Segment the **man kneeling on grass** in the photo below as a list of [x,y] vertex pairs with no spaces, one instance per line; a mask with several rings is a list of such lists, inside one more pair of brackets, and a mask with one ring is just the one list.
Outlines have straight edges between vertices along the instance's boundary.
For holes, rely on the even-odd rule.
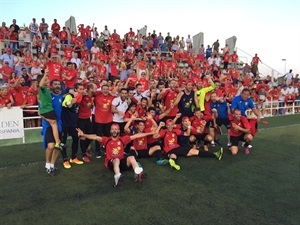
[[110,131],[111,137],[100,137],[94,134],[84,134],[83,131],[77,128],[78,134],[79,137],[83,137],[91,140],[95,140],[99,142],[105,146],[106,154],[105,162],[105,166],[114,172],[115,187],[121,186],[123,179],[125,175],[120,172],[133,169],[135,174],[134,175],[138,182],[142,182],[142,181],[145,176],[143,172],[143,168],[139,166],[134,156],[128,156],[124,155],[124,150],[126,145],[130,143],[133,140],[155,134],[154,132],[146,133],[139,133],[131,136],[127,135],[120,137],[120,128],[118,124],[112,124]]
[[232,155],[236,155],[238,152],[238,147],[239,141],[245,142],[244,147],[244,151],[247,156],[250,152],[248,146],[253,139],[253,137],[250,133],[251,126],[250,125],[246,117],[242,116],[241,114],[241,110],[237,109],[235,109],[232,114],[229,115],[230,127],[230,139],[231,145],[230,150],[232,154]]

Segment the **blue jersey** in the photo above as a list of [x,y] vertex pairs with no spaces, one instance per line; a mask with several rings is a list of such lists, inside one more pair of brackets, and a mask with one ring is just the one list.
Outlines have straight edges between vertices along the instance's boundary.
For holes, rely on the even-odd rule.
[[207,48],[206,51],[206,58],[210,57],[212,53],[212,48]]
[[[62,132],[62,120],[61,116],[62,112],[62,102],[63,96],[62,94],[56,95],[55,96],[52,92],[51,94],[52,98],[52,103],[53,109],[56,115],[57,119],[58,131],[61,132]],[[41,133],[44,137],[43,142],[43,147],[45,148],[47,147],[45,137],[46,132],[48,127],[51,126],[45,119],[42,119],[42,129]]]
[[212,109],[216,109],[218,113],[218,118],[227,119],[228,117],[228,110],[227,103],[224,99],[224,102],[218,102],[218,101],[214,103],[215,102],[211,102],[210,107]]
[[241,110],[241,114],[242,116],[246,116],[246,110],[249,109],[253,109],[254,107],[253,101],[249,97],[247,100],[243,100],[241,97],[241,95],[237,96],[232,99],[231,108],[232,110],[237,109]]

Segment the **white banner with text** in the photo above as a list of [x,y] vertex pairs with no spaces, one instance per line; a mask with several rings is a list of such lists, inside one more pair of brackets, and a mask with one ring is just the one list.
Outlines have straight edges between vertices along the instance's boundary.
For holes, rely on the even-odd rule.
[[13,107],[9,109],[5,107],[6,108],[0,108],[0,140],[8,139],[23,138],[24,136],[23,116],[23,112],[21,108],[19,107]]

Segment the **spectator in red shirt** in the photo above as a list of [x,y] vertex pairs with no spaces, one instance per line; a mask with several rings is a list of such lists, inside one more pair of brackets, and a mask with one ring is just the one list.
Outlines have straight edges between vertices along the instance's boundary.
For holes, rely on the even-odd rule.
[[49,80],[50,82],[55,79],[60,80],[58,81],[62,82],[62,77],[63,67],[59,61],[58,59],[58,55],[56,54],[51,54],[51,58],[46,65],[49,71]]
[[9,62],[8,61],[4,61],[4,63],[2,67],[1,69],[0,67],[0,72],[2,75],[2,83],[7,83],[9,79],[10,74],[15,71],[9,66]]
[[0,91],[1,89],[0,96],[0,108],[3,107],[7,107],[8,109],[12,107],[14,105],[14,101],[13,96],[9,93],[8,89],[8,85],[6,84],[2,85],[4,86],[0,86]]
[[[23,116],[25,117],[29,117],[38,116],[37,109],[31,108],[26,108],[29,106],[36,106],[38,103],[36,91],[32,88],[29,88],[25,97],[25,101],[23,106],[20,107],[23,108]],[[26,119],[25,122],[25,127],[36,127],[38,124],[40,120],[36,119]]]
[[14,100],[14,105],[17,106],[21,106],[25,105],[26,101],[25,96],[26,98],[27,92],[29,88],[28,86],[25,86],[25,81],[23,77],[19,77],[19,78],[15,83],[13,86],[14,88],[12,92],[12,93]]
[[251,64],[251,72],[254,74],[255,78],[258,74],[259,76],[258,66],[259,62],[261,62],[260,58],[257,56],[257,54],[255,54],[255,55],[252,59]]
[[63,44],[67,45],[68,43],[68,34],[66,30],[66,27],[63,27],[63,30],[59,32],[59,36],[61,44]]
[[74,66],[72,62],[68,62],[67,65],[67,67],[62,74],[62,78],[64,79],[66,91],[64,92],[68,93],[68,90],[73,88],[75,84],[77,81],[77,71],[78,70],[74,69]]
[[233,68],[237,68],[238,56],[235,50],[231,56],[230,54],[231,66]]
[[51,26],[52,34],[53,32],[54,36],[59,37],[60,26],[57,22],[57,19],[54,19],[54,22]]

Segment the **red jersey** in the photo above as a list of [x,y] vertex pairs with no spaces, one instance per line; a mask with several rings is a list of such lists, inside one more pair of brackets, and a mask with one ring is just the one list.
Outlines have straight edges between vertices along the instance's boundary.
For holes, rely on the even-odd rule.
[[134,149],[138,151],[141,150],[147,150],[148,148],[147,137],[141,137],[143,138],[138,138],[134,140],[133,141],[133,147],[136,148]]
[[99,72],[99,74],[101,79],[105,79],[106,78],[107,70],[105,66],[104,65],[100,65],[98,66]]
[[94,98],[86,95],[86,96],[83,97],[81,103],[80,101],[79,110],[78,118],[83,119],[87,119],[91,117],[91,110],[94,104]]
[[140,105],[137,105],[137,109],[136,110],[138,114],[138,117],[144,117],[146,115],[147,109],[148,108],[144,108]]
[[60,25],[57,23],[53,23],[51,27],[52,32],[56,35],[59,35]]
[[[167,109],[171,108],[172,105],[175,101],[177,97],[178,93],[175,91],[170,90],[166,90],[162,95],[162,100],[163,100],[165,105]],[[176,105],[170,112],[168,115],[169,116],[176,116],[178,110],[178,106]]]
[[60,63],[56,62],[49,61],[47,65],[47,66],[49,70],[49,78],[50,82],[55,79],[60,80],[58,81],[62,81],[61,72],[62,74],[63,67]]
[[68,36],[67,32],[65,31],[61,31],[60,34],[60,40],[63,41],[67,40]]
[[[11,94],[8,93],[8,94],[4,96],[2,94],[1,99],[3,101],[1,101],[4,106],[6,106],[11,103],[11,98],[10,100]],[[1,102],[0,104],[1,106]]]
[[20,106],[24,104],[25,102],[25,95],[24,90],[26,89],[21,86],[19,86],[16,88],[15,89],[12,94],[15,101],[14,105],[16,106]]
[[74,34],[70,34],[70,43],[73,44],[74,44],[76,39],[76,35]]
[[130,79],[128,83],[128,86],[132,88],[135,88],[135,86],[137,82],[137,78],[136,74],[130,74],[128,77],[128,79]]
[[145,77],[144,79],[143,77],[139,79],[138,84],[139,82],[142,86],[142,92],[143,92],[149,89],[149,82]]
[[113,137],[102,137],[102,145],[104,145],[106,150],[105,165],[107,168],[108,166],[108,162],[113,159],[117,158],[121,160],[122,159],[124,158],[124,146],[130,143],[131,141],[130,136],[128,135],[124,135],[126,136],[119,137],[115,140],[111,138]]
[[270,92],[270,94],[274,101],[277,101],[278,100],[280,95],[281,95],[281,90],[277,88],[276,89],[272,89]]
[[235,124],[245,129],[249,129],[250,131],[251,127],[249,123],[247,118],[243,116],[242,115],[240,120],[241,121],[239,121],[235,119],[234,118],[232,114],[229,114],[228,117],[231,125],[230,130],[230,136],[234,136],[237,137],[243,134],[243,132],[242,131],[238,131],[234,130],[233,125],[234,124]]
[[[25,99],[26,103],[26,105],[37,105],[38,103],[37,99],[37,95],[27,95]],[[34,114],[35,112],[33,108],[30,108],[26,109],[28,114]]]
[[70,61],[72,58],[72,54],[73,50],[71,49],[64,49],[64,56]]
[[160,136],[163,140],[164,146],[163,148],[166,153],[167,153],[172,150],[176,148],[180,147],[178,143],[178,135],[181,135],[182,131],[178,129],[173,129],[171,132],[167,130],[161,130],[159,133]]
[[118,76],[118,73],[117,64],[113,63],[110,63],[111,75],[114,76]]
[[2,73],[3,79],[7,81],[8,81],[9,77],[12,72],[14,72],[14,71],[11,67],[7,66],[2,66],[4,67],[0,68],[0,73]]
[[[196,129],[196,131],[198,130],[202,130],[203,128],[203,132],[201,133],[208,133],[207,127],[205,127],[206,123],[206,121],[202,118],[200,119],[194,116],[194,117],[191,118],[191,122],[192,120],[191,124],[194,129]],[[199,132],[196,133],[200,134]]]
[[81,52],[81,60],[85,59],[86,60],[88,61],[89,52],[85,50]]
[[231,61],[233,62],[237,62],[238,60],[238,55],[235,53],[231,55]]
[[225,63],[226,62],[229,62],[230,56],[229,54],[225,54],[223,59]]
[[252,63],[254,64],[258,64],[260,59],[258,58],[260,57],[255,56],[254,58],[253,56]]
[[111,105],[114,98],[113,96],[109,94],[110,95],[105,96],[102,92],[97,92],[96,95],[95,99],[94,97],[95,111],[95,122],[103,124],[105,124],[109,123],[113,121],[113,115],[111,112]]
[[70,80],[65,79],[64,81],[67,88],[74,88],[75,83],[76,85],[77,79],[77,71],[74,69],[70,70],[69,69],[65,70],[65,72],[67,77],[72,77],[72,79]]

